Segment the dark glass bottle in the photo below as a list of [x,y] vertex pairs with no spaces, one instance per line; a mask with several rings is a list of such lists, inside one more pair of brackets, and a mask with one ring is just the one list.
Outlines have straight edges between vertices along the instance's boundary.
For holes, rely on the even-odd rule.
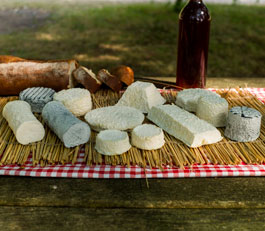
[[207,61],[208,55],[210,24],[211,18],[207,8],[201,0],[189,0],[188,4],[184,7],[180,13],[179,18],[179,28],[178,47],[177,70],[177,74],[176,85],[185,88],[204,88],[206,84]]

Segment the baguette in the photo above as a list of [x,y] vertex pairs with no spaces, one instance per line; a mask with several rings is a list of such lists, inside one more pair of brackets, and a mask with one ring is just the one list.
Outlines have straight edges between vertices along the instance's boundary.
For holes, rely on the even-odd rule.
[[0,56],[0,95],[17,95],[23,90],[27,88],[34,87],[44,87],[51,88],[57,91],[71,87],[74,87],[75,81],[72,77],[72,72],[77,68],[78,64],[75,60],[50,60],[46,61],[42,60],[28,60],[17,57],[9,56]]

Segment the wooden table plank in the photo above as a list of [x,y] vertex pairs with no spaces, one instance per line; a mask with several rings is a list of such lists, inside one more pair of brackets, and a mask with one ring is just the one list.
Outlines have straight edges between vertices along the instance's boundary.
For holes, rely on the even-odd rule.
[[28,231],[57,230],[71,231],[90,230],[100,231],[105,230],[119,231],[124,230],[128,231],[133,230],[143,231],[150,230],[154,231],[173,230],[206,230],[253,230],[257,231],[265,229],[265,225],[264,221],[265,213],[265,209],[151,209],[105,209],[81,208],[75,208],[25,207],[0,207],[0,227],[5,227],[4,230]]
[[0,197],[0,206],[31,206],[72,207],[95,208],[265,208],[265,198],[264,194],[265,188],[265,177],[252,178],[250,177],[228,178],[202,178],[180,179],[149,179],[150,188],[147,188],[145,179],[75,179],[53,178],[3,177],[0,177],[1,192]]

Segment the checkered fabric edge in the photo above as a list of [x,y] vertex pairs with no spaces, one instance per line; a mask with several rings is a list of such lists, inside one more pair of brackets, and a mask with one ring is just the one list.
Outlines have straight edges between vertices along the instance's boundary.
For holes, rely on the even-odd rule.
[[[265,176],[265,165],[247,165],[243,163],[239,165],[214,165],[210,164],[204,165],[196,165],[182,169],[174,167],[166,167],[162,170],[156,168],[150,169],[146,168],[146,169],[136,166],[127,167],[121,166],[99,165],[87,166],[83,163],[84,155],[84,150],[81,150],[75,165],[59,165],[43,167],[37,166],[33,167],[31,156],[23,167],[15,165],[0,166],[0,175],[15,176],[47,177],[83,178],[173,178],[196,177],[219,177],[252,176]],[[265,88],[247,88],[251,93],[256,95],[261,100],[264,102],[265,98]]]

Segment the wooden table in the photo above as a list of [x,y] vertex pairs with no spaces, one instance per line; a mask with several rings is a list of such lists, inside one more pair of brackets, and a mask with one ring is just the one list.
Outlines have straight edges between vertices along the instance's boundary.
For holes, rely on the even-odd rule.
[[148,179],[149,189],[146,183],[146,179],[73,179],[51,178],[5,177],[0,177],[1,192],[0,197],[0,230],[25,230],[29,231],[34,230],[69,230],[73,231],[86,230],[160,230],[265,230],[265,177],[211,178],[167,179]]

